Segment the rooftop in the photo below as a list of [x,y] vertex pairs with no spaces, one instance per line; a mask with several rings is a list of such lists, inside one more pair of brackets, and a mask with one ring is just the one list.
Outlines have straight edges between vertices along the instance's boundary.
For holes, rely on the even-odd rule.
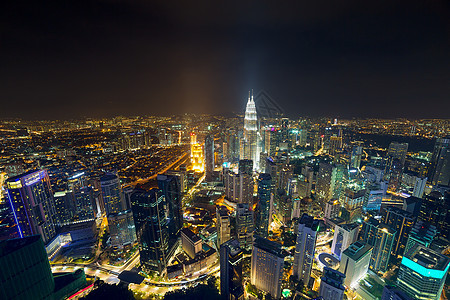
[[196,243],[200,241],[201,239],[189,229],[187,228],[183,228],[181,231],[182,235],[183,234],[194,243]]
[[427,269],[443,271],[449,268],[450,258],[447,257],[437,252],[422,245],[418,244],[410,249],[404,256],[402,262],[405,266],[405,258]]
[[274,242],[256,235],[254,237],[254,247],[256,247],[281,258],[285,258],[282,254],[281,244]]
[[372,246],[363,242],[359,241],[357,241],[349,246],[349,247],[342,253],[353,260],[358,261],[358,260],[372,249]]
[[6,256],[7,255],[24,247],[34,243],[40,240],[42,236],[38,235],[29,236],[29,237],[13,239],[5,240],[0,242],[0,257]]

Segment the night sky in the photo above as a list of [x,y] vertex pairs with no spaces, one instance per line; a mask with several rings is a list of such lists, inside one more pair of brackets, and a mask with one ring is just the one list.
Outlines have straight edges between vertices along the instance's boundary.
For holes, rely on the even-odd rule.
[[281,106],[288,116],[375,117],[450,118],[450,1],[258,1],[79,1],[61,1],[10,1],[0,7],[0,117],[47,118],[54,119],[124,115],[167,115],[185,113],[219,113],[244,111],[248,89],[264,90]]

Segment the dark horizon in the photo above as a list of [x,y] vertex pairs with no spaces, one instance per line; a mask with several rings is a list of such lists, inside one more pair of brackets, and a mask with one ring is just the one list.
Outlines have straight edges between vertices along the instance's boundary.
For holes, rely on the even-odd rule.
[[0,79],[1,118],[46,119],[78,119],[84,117],[108,117],[122,115],[168,115],[188,113],[223,114],[227,112],[244,112],[248,90],[265,90],[289,117],[390,118],[449,118],[450,100],[450,1],[422,3],[380,1],[373,3],[350,1],[337,3],[287,2],[272,4],[263,1],[253,5],[244,1],[234,5],[201,1],[171,5],[164,1],[123,1],[106,0],[93,2],[85,1],[37,3],[29,1],[8,3],[1,12],[0,37],[2,41]]

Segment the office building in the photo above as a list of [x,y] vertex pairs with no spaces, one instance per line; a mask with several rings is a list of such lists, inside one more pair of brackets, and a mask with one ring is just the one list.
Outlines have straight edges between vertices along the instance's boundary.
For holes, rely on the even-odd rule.
[[115,174],[109,173],[101,176],[100,180],[102,193],[105,209],[106,215],[116,213],[118,213],[126,209],[125,208],[124,201],[119,177]]
[[241,249],[237,240],[233,239],[223,243],[220,247],[220,290],[221,294],[224,299],[233,300],[239,300],[244,299],[244,292],[242,279],[242,275],[243,253]]
[[396,233],[396,231],[389,226],[381,223],[374,218],[370,218],[363,222],[360,235],[360,240],[374,247],[373,248],[370,264],[370,268],[375,272],[383,272],[387,271],[387,269],[394,244]]
[[129,210],[107,215],[108,226],[111,240],[111,246],[114,248],[121,249],[127,245],[132,245],[136,240],[136,233],[132,210]]
[[166,205],[164,196],[158,190],[154,188],[149,191],[137,188],[131,196],[133,217],[135,225],[136,234],[139,246],[140,258],[140,262],[142,267],[145,272],[150,272],[154,271],[162,274],[166,268],[173,250],[169,248],[169,232],[165,206]]
[[217,240],[217,244],[219,248],[221,244],[222,244],[226,242],[231,239],[231,228],[230,217],[228,211],[228,210],[225,206],[221,206],[219,205],[217,206],[216,207],[216,218]]
[[361,160],[362,154],[362,142],[356,142],[352,149],[352,150],[350,162],[349,168],[359,169],[360,167]]
[[282,254],[281,244],[269,240],[255,235],[255,240],[253,246],[251,262],[251,284],[255,285],[256,288],[270,294],[275,299],[279,299],[281,296],[281,287],[284,261],[284,257]]
[[396,232],[392,253],[394,255],[402,256],[408,239],[409,234],[414,224],[416,218],[409,212],[392,206],[388,206],[385,210],[384,223],[393,228]]
[[355,223],[336,225],[331,249],[333,254],[340,258],[343,251],[349,247],[353,243],[357,241],[359,230],[360,224],[355,222]]
[[373,247],[361,241],[357,241],[349,246],[346,250],[344,250],[341,257],[341,261],[339,267],[339,271],[345,275],[345,279],[344,283],[346,287],[351,288],[355,287],[361,278],[365,276],[368,270],[370,264],[372,253]]
[[203,145],[197,142],[197,137],[195,133],[191,133],[191,162],[193,170],[198,173],[203,173],[205,168]]
[[317,196],[320,201],[324,202],[328,201],[332,199],[340,199],[343,187],[344,175],[346,169],[344,165],[338,164],[320,163],[319,166],[319,172],[318,172],[315,191]]
[[248,159],[253,161],[253,170],[257,166],[259,161],[258,140],[258,136],[257,134],[258,130],[257,119],[257,115],[255,103],[253,99],[253,95],[249,96],[246,108],[244,121],[243,152],[243,158]]
[[94,219],[94,209],[92,203],[94,202],[93,189],[90,187],[83,187],[74,191],[73,195],[75,204],[75,221],[86,221]]
[[293,266],[293,275],[297,277],[299,280],[303,281],[305,285],[308,285],[311,275],[311,271],[314,258],[317,235],[319,228],[319,220],[312,217],[306,214],[303,214],[299,221]]
[[202,249],[202,241],[198,235],[194,234],[191,230],[187,228],[183,228],[181,231],[181,235],[182,247],[183,249],[190,258],[194,258],[197,254],[201,253]]
[[344,296],[345,289],[343,285],[345,277],[345,275],[340,272],[330,268],[325,267],[323,272],[323,276],[321,277],[321,281],[319,291],[319,296],[323,297],[323,299],[330,300],[343,300]]
[[239,241],[241,249],[250,249],[253,242],[254,223],[253,212],[250,208],[249,203],[241,203],[237,204],[236,213],[236,230],[237,240]]
[[262,237],[267,237],[269,225],[271,221],[271,204],[273,200],[272,189],[272,179],[270,175],[266,173],[261,173],[258,178],[258,204],[256,209],[255,228],[255,233]]
[[417,220],[410,232],[408,238],[404,252],[405,254],[410,249],[418,244],[424,245],[425,247],[429,247],[433,241],[437,233],[436,227],[427,222],[421,220]]
[[248,159],[243,159],[245,160],[239,160],[238,171],[239,169],[239,175],[246,174],[250,176],[252,176],[253,172],[253,161]]
[[406,156],[408,148],[408,143],[391,142],[388,149],[387,155],[387,159],[384,173],[386,178],[389,182],[389,189],[395,191],[399,188],[403,172]]
[[13,239],[0,242],[0,264],[2,267],[0,274],[0,299],[52,299],[55,286],[54,280],[43,242],[39,235],[33,235],[20,239]]
[[0,273],[0,299],[17,300],[21,299],[52,300],[66,299],[78,290],[86,286],[86,277],[83,269],[79,269],[72,273],[58,274],[53,276],[42,239],[41,235],[34,235],[23,238],[0,241],[0,265],[2,269]]
[[165,199],[166,204],[168,207],[168,217],[169,225],[168,223],[170,238],[172,243],[180,237],[180,231],[183,227],[183,222],[182,199],[180,181],[178,176],[174,175],[165,175],[157,174],[158,187]]
[[413,192],[412,196],[420,198],[422,198],[424,193],[428,177],[417,177],[414,185]]
[[25,237],[37,234],[41,235],[44,243],[48,243],[56,235],[55,228],[56,220],[53,219],[56,217],[56,211],[54,205],[53,193],[51,187],[49,178],[46,170],[40,170],[36,171],[32,171],[10,178],[6,182],[8,197],[17,227],[18,232],[20,237]]
[[431,161],[433,167],[430,169],[429,176],[433,185],[437,185],[450,186],[450,136],[445,138],[438,138],[436,141]]
[[329,200],[325,205],[325,218],[329,220],[333,219],[339,216],[340,211],[341,207],[339,200],[335,199],[331,199],[333,200]]
[[65,224],[69,224],[73,220],[75,213],[75,206],[73,194],[71,190],[64,190],[66,191],[61,191],[54,193],[53,197],[54,201],[55,213],[54,219],[55,223],[59,226],[63,226]]
[[214,157],[214,136],[212,135],[207,135],[205,138],[205,178],[207,182],[209,182],[213,181],[214,168],[215,164]]
[[412,298],[411,298],[398,288],[393,286],[386,285],[383,290],[381,300],[412,300]]
[[450,265],[450,258],[449,258],[422,245],[417,245],[404,254],[398,273],[397,282],[398,287],[411,297],[415,299],[426,299],[439,300],[441,296],[442,292]]

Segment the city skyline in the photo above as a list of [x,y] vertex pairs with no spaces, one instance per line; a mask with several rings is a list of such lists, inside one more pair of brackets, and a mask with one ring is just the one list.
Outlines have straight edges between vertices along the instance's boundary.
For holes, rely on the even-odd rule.
[[116,115],[164,115],[188,113],[207,113],[242,112],[248,90],[265,91],[289,116],[372,117],[446,118],[448,109],[450,53],[449,25],[450,7],[445,1],[418,4],[406,1],[375,3],[371,4],[346,1],[339,4],[287,2],[282,5],[265,3],[254,5],[245,2],[239,5],[198,2],[198,10],[191,3],[174,6],[164,2],[127,1],[71,2],[47,6],[25,1],[18,3],[10,3],[2,13],[3,26],[0,32],[2,37],[0,83],[2,110],[0,117],[20,117],[32,119],[62,119],[86,117],[108,117]]

